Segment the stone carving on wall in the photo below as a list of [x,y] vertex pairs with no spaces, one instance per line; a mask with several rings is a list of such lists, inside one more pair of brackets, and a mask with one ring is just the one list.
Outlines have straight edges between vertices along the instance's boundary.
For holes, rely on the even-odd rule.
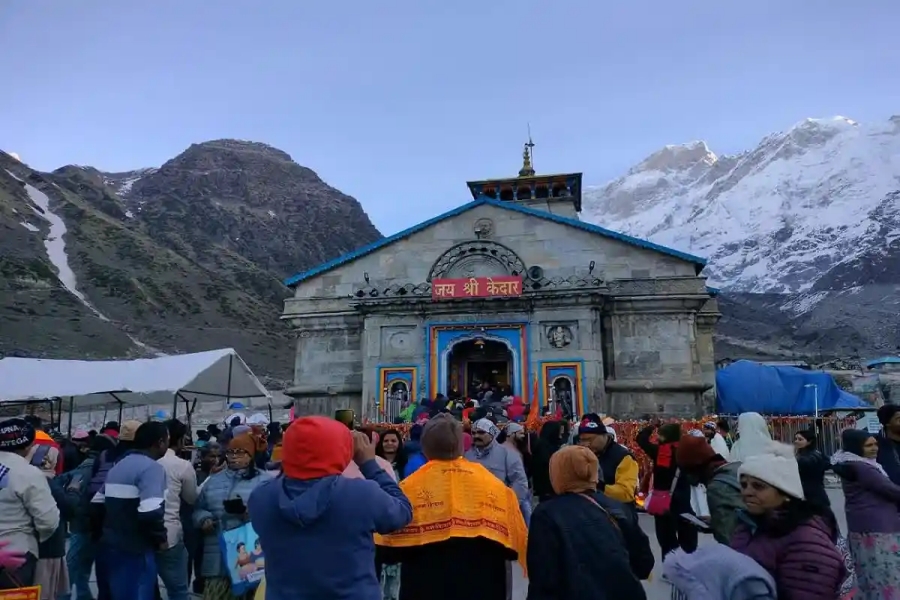
[[678,278],[638,279],[613,280],[608,282],[609,294],[626,296],[639,295],[695,294],[703,294],[707,293],[704,280],[700,278]]
[[303,338],[320,337],[334,337],[340,335],[357,335],[361,333],[362,329],[359,327],[346,327],[342,328],[332,328],[310,329],[300,330],[299,337]]
[[486,239],[492,237],[494,230],[494,224],[492,220],[488,218],[478,218],[473,225],[473,232],[478,239]]
[[526,266],[520,257],[511,249],[501,244],[485,240],[474,240],[455,245],[442,254],[433,265],[428,278],[429,282],[437,278],[456,278],[479,277],[498,275],[525,275]]
[[574,337],[570,327],[562,325],[553,325],[548,328],[547,333],[547,341],[553,348],[560,349],[570,345]]
[[414,337],[416,328],[413,326],[383,326],[381,330],[382,346],[381,351],[381,355],[385,357],[405,357],[411,355],[416,346]]

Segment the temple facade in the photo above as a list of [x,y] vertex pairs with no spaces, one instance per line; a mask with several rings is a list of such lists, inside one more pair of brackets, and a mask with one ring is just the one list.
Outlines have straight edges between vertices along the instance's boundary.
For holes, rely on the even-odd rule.
[[287,393],[293,397],[298,414],[332,414],[335,409],[352,408],[361,419],[380,420],[389,398],[428,399],[438,395],[469,397],[478,386],[489,385],[509,390],[529,402],[536,396],[542,406],[561,401],[576,414],[595,410],[621,418],[652,412],[680,416],[695,416],[708,408],[704,395],[714,384],[713,328],[720,317],[714,291],[705,286],[704,259],[581,221],[581,173],[536,176],[527,144],[518,177],[468,182],[472,201],[420,224],[286,280],[295,295],[286,301],[283,317],[297,333],[294,383]]

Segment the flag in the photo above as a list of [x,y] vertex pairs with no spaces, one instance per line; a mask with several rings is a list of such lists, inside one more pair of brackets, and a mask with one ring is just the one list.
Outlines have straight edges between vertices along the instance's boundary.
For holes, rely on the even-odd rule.
[[540,411],[541,411],[539,395],[538,379],[536,375],[533,379],[533,383],[532,392],[530,400],[530,410],[525,424],[527,429],[533,431],[537,431],[540,420]]

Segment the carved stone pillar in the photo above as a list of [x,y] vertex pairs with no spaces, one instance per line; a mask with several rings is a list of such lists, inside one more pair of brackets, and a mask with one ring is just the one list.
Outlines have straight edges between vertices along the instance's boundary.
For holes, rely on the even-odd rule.
[[336,409],[352,408],[358,417],[362,417],[362,384],[363,376],[362,337],[362,324],[360,316],[355,314],[319,315],[309,319],[294,319],[293,324],[297,331],[297,348],[295,362],[294,384],[285,392],[295,399],[295,411],[297,415],[314,414],[332,415]]
[[668,280],[622,280],[610,283],[610,288],[620,294],[610,299],[607,313],[604,317],[607,352],[612,358],[606,385],[611,413],[618,418],[635,417],[647,413],[659,413],[672,416],[691,417],[701,412],[701,394],[712,386],[704,379],[702,366],[705,341],[697,338],[697,312],[708,299],[701,279],[688,278]]

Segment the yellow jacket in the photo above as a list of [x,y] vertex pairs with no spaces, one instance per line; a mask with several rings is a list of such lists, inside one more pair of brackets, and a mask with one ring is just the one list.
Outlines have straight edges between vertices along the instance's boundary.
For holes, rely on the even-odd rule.
[[638,464],[635,458],[629,454],[623,457],[615,469],[615,481],[612,483],[607,483],[604,489],[604,493],[609,497],[618,501],[628,504],[635,502],[636,492],[638,488],[639,470]]

